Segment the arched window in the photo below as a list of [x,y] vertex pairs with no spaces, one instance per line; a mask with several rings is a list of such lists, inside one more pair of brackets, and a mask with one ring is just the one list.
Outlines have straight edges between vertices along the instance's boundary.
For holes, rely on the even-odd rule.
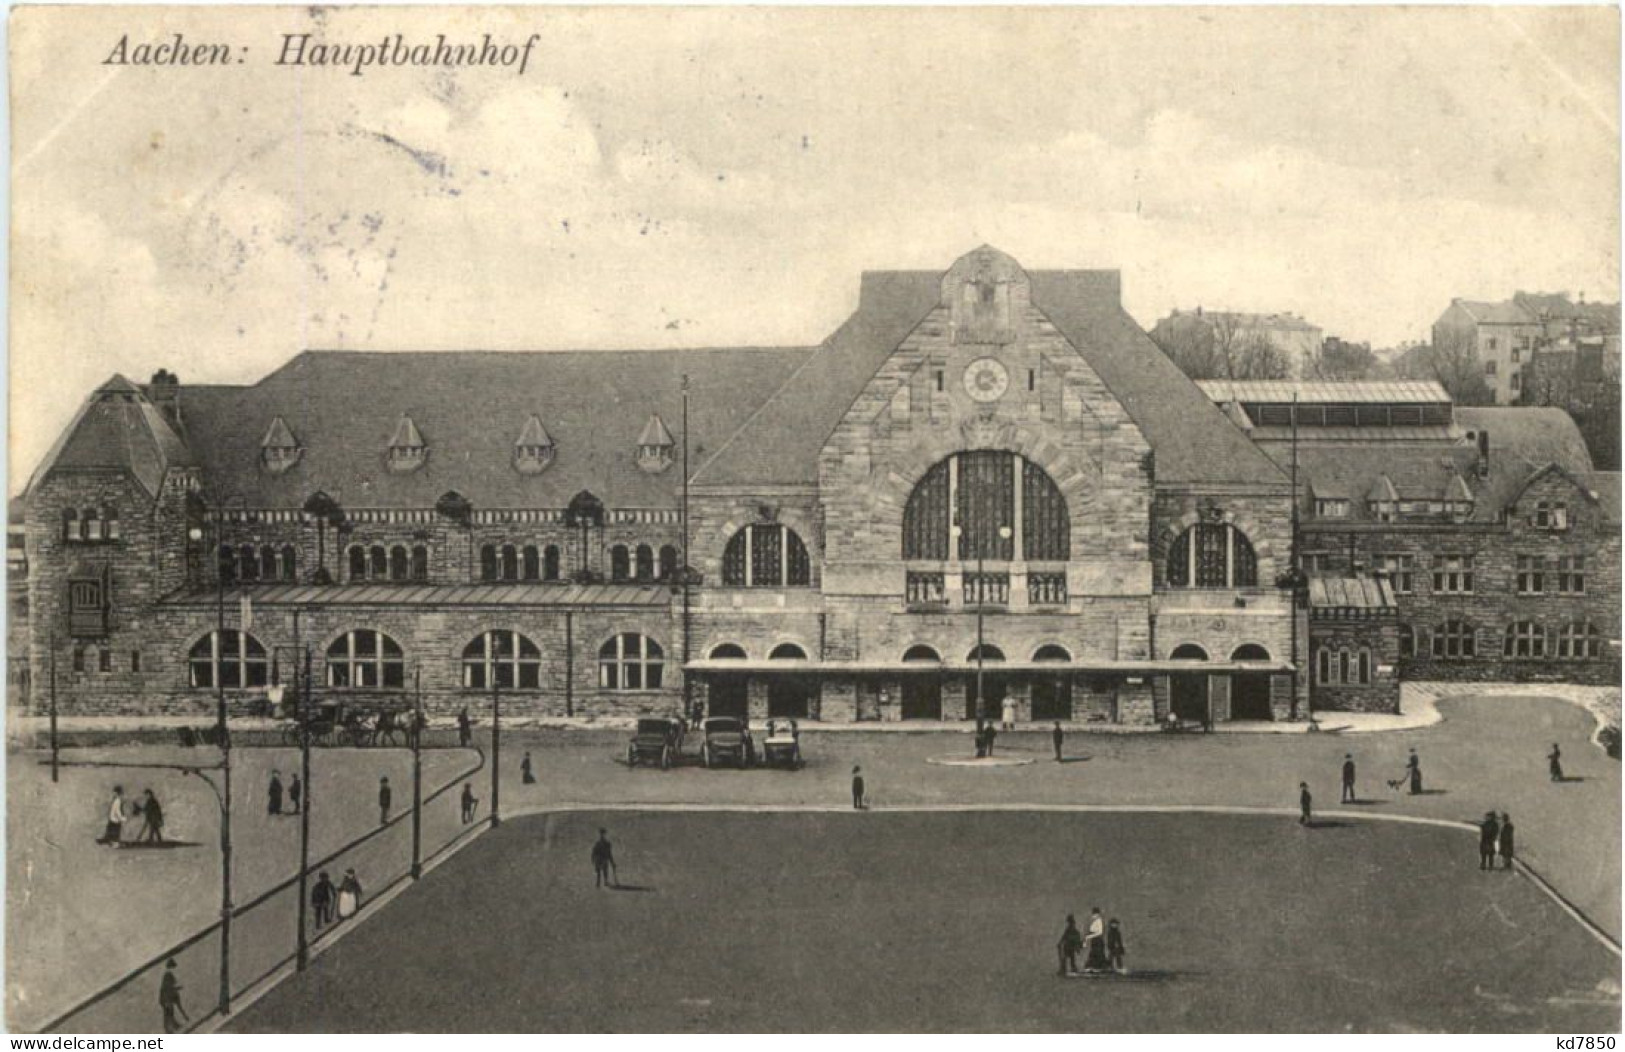
[[463,653],[463,687],[481,690],[489,688],[494,680],[498,689],[539,689],[541,660],[539,648],[529,638],[508,630],[491,630],[477,637],[466,646]]
[[1070,553],[1070,524],[1068,506],[1058,486],[1040,466],[1015,453],[987,450],[957,453],[929,469],[915,486],[904,509],[903,556],[906,560],[943,561],[950,557],[955,522],[959,528],[957,550],[959,559],[1065,561]]
[[1564,625],[1559,632],[1557,642],[1557,657],[1564,659],[1595,659],[1601,656],[1601,634],[1594,624],[1587,622],[1578,622]]
[[654,579],[655,574],[653,549],[648,544],[639,544],[636,549],[635,556],[635,576],[638,581],[649,581]]
[[535,581],[540,579],[540,561],[538,549],[535,545],[525,545],[522,550],[521,555],[522,559],[521,572],[522,579],[526,581]]
[[1508,625],[1504,642],[1504,656],[1522,658],[1542,658],[1546,656],[1546,634],[1543,626],[1534,622],[1522,621]]
[[280,567],[282,580],[291,582],[297,580],[297,550],[292,544],[282,546],[281,555],[281,563]]
[[748,525],[734,534],[724,551],[723,570],[723,585],[731,587],[770,587],[803,586],[810,584],[810,559],[805,545],[795,532],[781,524],[769,523]]
[[1249,538],[1229,523],[1199,523],[1183,532],[1170,546],[1166,562],[1166,583],[1170,587],[1223,588],[1234,587],[1255,587],[1257,583],[1257,557]]
[[429,555],[427,547],[423,545],[415,545],[412,550],[412,580],[421,582],[427,581],[429,576]]
[[348,562],[349,576],[352,581],[361,581],[367,578],[367,561],[366,552],[363,547],[357,545],[351,547],[348,551]]
[[1335,682],[1334,677],[1333,652],[1330,648],[1322,647],[1317,649],[1316,656],[1316,683],[1322,685],[1327,685]]
[[370,629],[348,631],[334,641],[327,650],[327,685],[338,688],[400,688],[404,686],[404,655],[398,643],[390,637]]
[[556,581],[560,576],[560,550],[558,546],[550,544],[545,547],[543,554],[543,580]]
[[747,658],[746,651],[739,645],[732,643],[723,643],[715,646],[710,652],[710,658],[714,660],[742,660]]
[[513,544],[504,544],[500,551],[500,576],[503,581],[516,581],[519,577],[519,571],[517,549]]
[[1208,655],[1203,647],[1190,643],[1185,643],[1175,648],[1170,655],[1170,660],[1189,661],[1208,661]]
[[630,577],[630,557],[628,548],[624,545],[617,544],[611,548],[610,557],[611,565],[610,576],[612,581],[623,582]]
[[769,655],[769,660],[807,660],[807,654],[799,645],[792,643],[783,643],[773,648]]
[[600,687],[608,690],[619,691],[651,690],[660,688],[663,676],[663,650],[655,641],[637,633],[620,633],[601,645],[599,656]]
[[382,545],[372,546],[369,552],[369,577],[378,581],[388,577],[388,558],[386,550]]
[[1408,624],[1399,624],[1398,629],[1398,649],[1400,658],[1410,658],[1415,656],[1418,651],[1417,642],[1417,634],[1415,628]]
[[208,633],[194,645],[188,655],[189,683],[193,688],[213,688],[218,685],[230,689],[261,687],[267,684],[267,655],[264,646],[252,636],[232,629]]
[[1258,644],[1248,643],[1235,648],[1231,655],[1231,661],[1242,661],[1257,662],[1270,660],[1270,654],[1266,648]]
[[403,546],[398,545],[391,548],[390,555],[390,580],[398,582],[405,582],[410,576],[410,564],[407,549]]
[[83,536],[86,541],[98,541],[102,539],[102,526],[97,509],[91,508],[84,511],[81,520]]
[[496,547],[490,543],[481,547],[481,581],[495,581],[498,576],[498,563]]
[[663,545],[659,551],[659,561],[658,576],[660,580],[670,581],[675,579],[677,568],[677,549],[671,545]]
[[258,556],[254,548],[249,545],[244,545],[239,548],[237,553],[238,569],[238,579],[247,582],[257,581],[260,576],[260,564]]
[[117,509],[112,507],[103,508],[102,516],[104,525],[104,537],[108,540],[117,540],[120,536],[119,520]]
[[268,545],[261,549],[259,553],[260,564],[260,579],[267,581],[275,581],[281,579],[281,574],[278,562],[278,551],[275,547]]
[[1469,658],[1476,656],[1476,644],[1473,626],[1466,622],[1458,620],[1450,620],[1443,623],[1432,635],[1432,653],[1435,658]]
[[79,541],[82,537],[77,510],[70,507],[62,510],[63,526],[63,539],[67,541]]
[[1357,661],[1358,683],[1363,686],[1371,684],[1371,652],[1367,649],[1361,649],[1357,655]]
[[1041,646],[1034,652],[1032,660],[1036,662],[1070,662],[1072,658],[1068,650],[1057,644],[1046,644]]
[[1000,648],[992,644],[985,643],[972,649],[967,655],[966,661],[973,664],[979,661],[988,662],[1005,660],[1005,655]]
[[941,663],[941,658],[938,652],[932,647],[922,644],[917,644],[908,648],[901,659],[905,662],[930,662]]

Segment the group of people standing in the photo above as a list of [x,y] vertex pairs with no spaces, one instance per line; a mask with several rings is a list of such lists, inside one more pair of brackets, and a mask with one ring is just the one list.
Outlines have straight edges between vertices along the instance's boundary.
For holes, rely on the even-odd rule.
[[[272,770],[268,785],[267,796],[267,810],[269,815],[275,816],[300,813],[304,805],[304,787],[299,774],[295,772],[285,790],[279,770]],[[284,809],[285,798],[288,806]]]
[[362,897],[362,887],[353,868],[348,868],[340,884],[335,888],[326,871],[321,871],[311,891],[311,906],[314,913],[314,926],[319,930],[330,924],[350,918],[358,912]]
[[1115,918],[1105,921],[1098,906],[1091,909],[1087,931],[1080,931],[1074,915],[1068,914],[1065,927],[1058,943],[1058,974],[1064,977],[1080,974],[1078,958],[1081,953],[1084,957],[1081,974],[1094,975],[1111,973],[1126,974],[1126,949],[1119,921]]
[[134,815],[142,818],[143,826],[131,843],[150,844],[163,844],[164,812],[158,799],[150,788],[145,790],[141,801],[127,806],[121,785],[115,785],[108,807],[103,835],[97,839],[97,843],[108,846],[121,847],[127,842],[123,839],[123,827]]
[[1479,824],[1480,834],[1479,852],[1480,870],[1487,871],[1496,869],[1496,857],[1499,852],[1505,869],[1512,870],[1515,851],[1515,829],[1509,815],[1503,811],[1499,816],[1492,810],[1487,812]]

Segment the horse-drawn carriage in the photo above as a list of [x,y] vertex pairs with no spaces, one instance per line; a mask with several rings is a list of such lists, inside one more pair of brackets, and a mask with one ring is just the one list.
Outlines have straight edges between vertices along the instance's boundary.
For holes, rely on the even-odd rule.
[[325,701],[311,705],[302,716],[297,707],[290,701],[282,704],[278,717],[282,724],[281,736],[284,743],[293,746],[300,745],[302,727],[313,745],[360,747],[411,744],[414,731],[412,714],[396,706],[372,705],[343,701]]

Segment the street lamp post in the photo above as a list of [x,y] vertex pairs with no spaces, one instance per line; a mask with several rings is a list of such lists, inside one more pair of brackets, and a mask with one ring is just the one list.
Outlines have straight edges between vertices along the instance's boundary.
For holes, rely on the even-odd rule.
[[414,712],[412,718],[410,741],[412,749],[413,779],[412,856],[411,875],[414,880],[419,879],[422,873],[421,858],[421,737],[424,725],[422,714],[421,669],[414,670]]
[[498,674],[498,664],[494,659],[491,668],[492,696],[492,744],[491,767],[491,826],[495,828],[501,824],[499,807],[500,765],[500,708]]
[[[984,686],[984,638],[986,585],[984,572],[985,552],[978,545],[976,581],[974,592],[976,603],[977,629],[976,664],[976,725],[979,733],[988,717]],[[1010,526],[999,526],[997,533],[1000,540],[1008,540],[1014,535]],[[956,524],[950,529],[957,546],[963,535],[962,528]]]

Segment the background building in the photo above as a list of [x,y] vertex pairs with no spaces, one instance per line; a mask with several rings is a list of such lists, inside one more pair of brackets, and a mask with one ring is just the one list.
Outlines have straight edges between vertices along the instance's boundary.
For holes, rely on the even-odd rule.
[[1174,310],[1169,316],[1159,319],[1149,335],[1193,379],[1272,379],[1304,376],[1306,368],[1321,354],[1323,330],[1292,313],[1255,313],[1211,311],[1198,307],[1193,311]]
[[1620,305],[1571,301],[1566,293],[1548,294],[1517,292],[1509,301],[1489,302],[1455,299],[1432,326],[1433,354],[1446,365],[1475,358],[1496,405],[1520,402],[1530,364],[1541,351],[1572,352],[1581,346],[1595,347],[1599,362],[1610,351],[1617,364],[1620,327]]

